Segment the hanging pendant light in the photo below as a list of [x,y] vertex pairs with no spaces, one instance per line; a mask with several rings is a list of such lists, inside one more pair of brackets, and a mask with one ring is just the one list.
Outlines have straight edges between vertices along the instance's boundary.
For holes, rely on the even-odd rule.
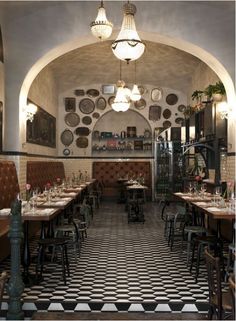
[[92,34],[97,38],[101,40],[105,40],[109,38],[112,32],[113,24],[107,20],[106,13],[105,9],[103,5],[103,1],[101,1],[101,5],[98,10],[98,14],[96,20],[91,23],[90,25]]
[[134,16],[136,12],[136,6],[128,2],[123,6],[124,12],[124,16],[121,29],[119,34],[116,40],[112,44],[112,49],[114,54],[118,59],[123,60],[128,62],[134,60],[136,60],[140,58],[144,52],[145,48],[145,44],[141,40],[136,30],[135,22],[134,20]]
[[141,99],[141,95],[137,85],[136,82],[136,60],[135,62],[135,79],[133,87],[131,92],[130,99],[133,101],[139,101]]
[[121,60],[120,63],[120,79],[117,83],[117,92],[113,103],[112,104],[112,109],[117,112],[124,112],[128,110],[130,106],[130,95],[131,93],[129,89],[125,87],[125,83],[122,79],[121,68]]

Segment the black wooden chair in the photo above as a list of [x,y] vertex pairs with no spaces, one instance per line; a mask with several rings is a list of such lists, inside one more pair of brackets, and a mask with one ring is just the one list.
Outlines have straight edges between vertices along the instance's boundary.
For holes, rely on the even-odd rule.
[[214,257],[209,251],[207,247],[205,249],[205,257],[207,269],[208,282],[209,292],[209,303],[208,317],[211,321],[214,314],[218,320],[221,320],[232,316],[233,310],[233,305],[231,299],[231,295],[229,290],[225,291],[222,287],[222,274],[220,261],[220,257]]

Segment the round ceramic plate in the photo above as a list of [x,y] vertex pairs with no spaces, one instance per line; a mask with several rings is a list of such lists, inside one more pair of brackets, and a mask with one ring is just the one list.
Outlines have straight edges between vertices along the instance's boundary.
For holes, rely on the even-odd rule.
[[146,89],[142,86],[138,86],[139,91],[142,96],[144,93],[146,93]]
[[171,122],[169,121],[164,121],[163,123],[163,127],[166,128],[172,127],[171,126]]
[[90,125],[92,122],[92,118],[89,116],[84,116],[82,119],[82,123],[86,125]]
[[89,97],[93,98],[99,96],[99,91],[96,89],[89,89],[86,93]]
[[93,112],[95,108],[95,104],[94,103],[92,100],[88,98],[85,98],[81,100],[79,104],[79,108],[81,112],[85,114],[89,114]]
[[167,94],[166,100],[167,104],[171,105],[175,105],[178,101],[178,98],[176,94],[169,94],[168,96]]
[[91,133],[90,132],[89,128],[85,127],[77,127],[75,130],[75,134],[81,136],[87,136]]
[[179,113],[180,112],[184,112],[186,110],[186,106],[184,105],[179,105],[178,108]]
[[184,118],[179,117],[175,119],[175,123],[178,124],[183,125],[184,121]]
[[66,114],[65,118],[65,122],[68,126],[73,127],[77,126],[79,124],[80,120],[80,118],[78,114],[74,113],[71,112],[71,113]]
[[105,98],[103,97],[99,97],[98,99],[97,97],[96,104],[96,108],[100,110],[104,110],[106,107],[106,103],[107,105]]
[[78,139],[77,137],[76,144],[78,148],[84,148],[88,147],[88,139],[85,137],[79,137]]
[[114,101],[115,97],[116,96],[111,96],[110,98],[109,96],[108,102],[110,106],[111,106]]
[[73,137],[73,133],[69,130],[67,129],[63,131],[61,135],[61,140],[62,144],[66,145],[64,146],[69,146],[73,141],[74,135]]
[[152,101],[156,102],[162,99],[163,94],[163,90],[160,88],[154,88],[153,90],[152,88],[151,97]]
[[70,154],[70,150],[67,148],[66,147],[63,151],[63,153],[65,156],[69,156]]
[[139,100],[134,102],[134,105],[136,109],[141,110],[145,108],[146,106],[146,101],[142,98]]
[[96,119],[98,119],[100,116],[100,114],[96,112],[94,113],[93,113],[92,117]]
[[171,117],[171,111],[169,109],[165,109],[163,112],[163,118],[168,119]]

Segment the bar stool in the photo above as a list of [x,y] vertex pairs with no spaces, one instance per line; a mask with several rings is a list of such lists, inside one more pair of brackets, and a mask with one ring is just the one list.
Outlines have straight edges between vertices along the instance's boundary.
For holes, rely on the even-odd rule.
[[[51,258],[52,262],[55,256],[55,253],[59,251],[61,255],[62,276],[63,278],[64,283],[66,286],[66,271],[68,276],[70,276],[69,263],[67,251],[67,240],[64,239],[66,238],[46,238],[44,239],[40,239],[38,242],[39,247],[38,252],[38,257],[36,267],[36,280],[40,281],[39,280],[39,274],[40,276],[40,280],[42,277],[45,260],[45,253],[47,248],[52,247],[53,249],[53,254]],[[39,272],[40,269],[40,274]]]

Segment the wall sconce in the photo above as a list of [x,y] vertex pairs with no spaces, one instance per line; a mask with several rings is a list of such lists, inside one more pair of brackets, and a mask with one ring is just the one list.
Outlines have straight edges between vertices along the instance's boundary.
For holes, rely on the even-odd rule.
[[26,110],[26,122],[28,119],[31,123],[32,122],[37,111],[37,106],[35,104],[31,103],[29,103],[28,105],[27,103]]
[[218,112],[222,120],[223,119],[228,119],[230,108],[229,110],[229,106],[227,102],[225,101],[218,103],[217,106]]

